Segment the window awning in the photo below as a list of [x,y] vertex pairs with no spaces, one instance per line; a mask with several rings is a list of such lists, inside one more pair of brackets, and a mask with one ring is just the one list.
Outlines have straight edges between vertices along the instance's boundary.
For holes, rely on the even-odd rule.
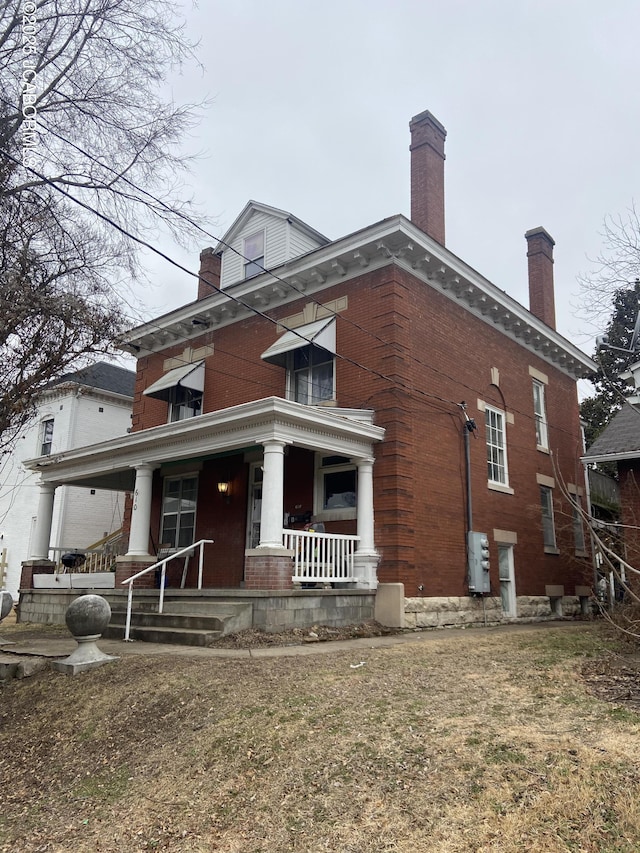
[[171,370],[143,391],[144,395],[164,400],[169,402],[174,388],[181,387],[196,391],[202,392],[204,388],[204,361],[187,364]]
[[301,326],[294,330],[286,332],[260,356],[263,360],[282,366],[286,365],[286,353],[311,344],[335,354],[336,346],[335,317],[332,316]]

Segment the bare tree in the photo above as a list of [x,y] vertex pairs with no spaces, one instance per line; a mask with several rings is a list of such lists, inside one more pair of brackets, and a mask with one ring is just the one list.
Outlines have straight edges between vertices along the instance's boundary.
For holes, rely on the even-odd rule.
[[194,235],[194,211],[181,183],[189,164],[180,154],[179,145],[198,117],[198,106],[173,104],[164,81],[185,62],[194,62],[194,46],[187,40],[178,4],[165,0],[21,0],[0,0],[0,256],[2,260],[0,287],[0,449],[5,448],[32,413],[35,395],[60,372],[77,367],[89,356],[108,351],[123,323],[122,302],[113,286],[139,273],[136,245],[126,234],[147,238],[167,226],[183,242]]

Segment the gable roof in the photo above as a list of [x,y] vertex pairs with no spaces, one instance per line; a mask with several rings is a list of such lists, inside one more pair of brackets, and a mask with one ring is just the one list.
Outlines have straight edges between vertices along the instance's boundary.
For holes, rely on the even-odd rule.
[[253,213],[258,212],[273,216],[277,218],[287,220],[299,230],[305,233],[312,239],[316,241],[321,245],[325,245],[331,242],[327,237],[316,230],[290,212],[250,199],[241,212],[219,242],[215,248],[215,253],[221,252],[230,245],[245,225]]
[[583,458],[587,462],[612,461],[619,459],[632,459],[640,456],[640,404],[625,403],[622,408],[614,417],[588,450]]
[[105,362],[98,362],[79,370],[65,374],[52,381],[45,390],[50,390],[60,385],[72,383],[110,392],[124,396],[133,397],[136,372]]

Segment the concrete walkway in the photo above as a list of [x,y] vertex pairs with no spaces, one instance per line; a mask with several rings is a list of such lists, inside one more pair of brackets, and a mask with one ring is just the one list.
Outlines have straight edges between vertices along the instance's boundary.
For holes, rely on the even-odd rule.
[[[295,657],[348,651],[355,652],[367,649],[388,648],[402,644],[428,642],[447,638],[462,637],[469,634],[477,636],[500,633],[507,634],[549,629],[579,629],[593,623],[568,620],[555,620],[542,622],[497,626],[488,628],[444,629],[428,629],[378,637],[318,642],[306,642],[300,645],[262,646],[240,649],[201,647],[140,642],[125,642],[121,640],[98,640],[98,646],[105,654],[113,656],[139,655],[148,656],[166,655],[193,658],[256,658]],[[72,637],[53,636],[44,626],[41,637],[31,638],[22,640],[14,632],[12,641],[7,641],[3,635],[10,633],[0,629],[0,664],[8,659],[35,657],[50,660],[68,656],[78,647]]]

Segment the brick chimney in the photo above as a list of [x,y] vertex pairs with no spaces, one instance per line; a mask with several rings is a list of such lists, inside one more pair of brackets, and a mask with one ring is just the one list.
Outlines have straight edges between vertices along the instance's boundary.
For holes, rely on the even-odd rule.
[[216,288],[220,288],[221,264],[221,256],[216,254],[212,247],[207,247],[200,254],[200,267],[197,299],[199,300],[207,297],[214,293]]
[[445,245],[444,184],[444,145],[446,137],[446,130],[428,110],[412,118],[410,123],[411,141],[410,149],[411,155],[411,221],[440,244]]
[[528,264],[530,311],[552,329],[556,329],[555,316],[553,265],[553,247],[556,243],[544,228],[539,227],[530,230],[525,233],[528,248],[527,252]]

